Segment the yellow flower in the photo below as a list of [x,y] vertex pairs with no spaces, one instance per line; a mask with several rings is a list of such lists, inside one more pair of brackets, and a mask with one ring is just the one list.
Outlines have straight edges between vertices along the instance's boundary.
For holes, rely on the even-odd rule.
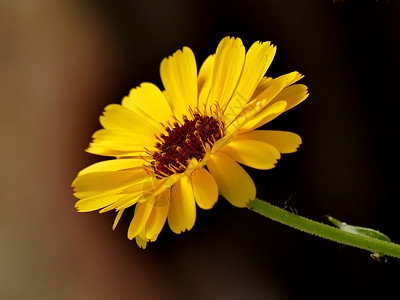
[[272,169],[282,153],[294,153],[301,143],[301,138],[294,133],[281,131],[255,130],[307,98],[307,86],[293,83],[304,77],[296,71],[274,79],[264,76],[275,55],[276,47],[269,42],[255,42],[247,52],[240,39],[225,37],[219,44],[216,51],[205,60],[198,73],[195,57],[191,49],[184,47],[161,62],[160,72],[165,91],[150,83],[143,83],[122,100],[122,105],[112,104],[106,107],[99,121],[104,128],[94,133],[92,142],[87,150],[91,153],[115,158],[94,164],[82,170],[72,184],[78,201],[75,206],[79,212],[100,210],[100,214],[114,209],[118,212],[113,227],[115,228],[126,208],[136,205],[135,213],[128,230],[128,239],[135,238],[140,247],[145,248],[148,241],[155,241],[166,221],[173,232],[180,233],[193,228],[196,216],[196,205],[203,209],[212,209],[220,194],[236,207],[243,207],[256,196],[256,189],[252,180],[240,164],[259,169]]

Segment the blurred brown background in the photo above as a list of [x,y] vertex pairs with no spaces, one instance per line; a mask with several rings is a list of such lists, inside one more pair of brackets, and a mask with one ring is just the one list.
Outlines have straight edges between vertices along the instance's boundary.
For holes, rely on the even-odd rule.
[[288,299],[387,298],[382,293],[398,295],[397,280],[400,260],[391,259],[386,263],[377,263],[370,258],[368,253],[309,236],[263,218],[245,209],[234,208],[221,199],[212,211],[199,211],[193,231],[177,236],[165,227],[158,241],[143,251],[125,237],[132,212],[124,218],[115,232],[111,230],[114,214],[76,213],[70,184],[79,170],[100,159],[84,152],[92,133],[99,128],[98,117],[106,104],[119,102],[131,89],[146,80],[161,85],[158,70],[161,59],[187,44],[193,49],[200,64],[216,47],[220,39],[227,35],[240,36],[248,48],[256,40],[271,40],[279,48],[268,74],[274,77],[296,70],[306,75],[302,82],[309,86],[311,95],[306,102],[269,124],[264,128],[294,131],[301,135],[304,143],[296,154],[285,155],[273,171],[249,171],[256,181],[259,197],[282,207],[287,200],[301,215],[326,222],[325,214],[329,214],[349,223],[378,229],[400,243],[400,230],[398,214],[400,101],[399,97],[400,1],[287,1],[272,0],[239,2],[139,1],[94,1],[6,0],[0,2],[0,124],[1,162],[0,198],[0,299]]

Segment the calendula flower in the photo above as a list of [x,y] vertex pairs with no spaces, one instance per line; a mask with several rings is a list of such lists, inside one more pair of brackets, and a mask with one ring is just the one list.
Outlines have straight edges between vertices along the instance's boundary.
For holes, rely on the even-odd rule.
[[219,44],[215,53],[209,56],[198,71],[194,54],[190,48],[184,47],[161,62],[160,72],[165,91],[150,83],[143,83],[122,100],[122,104],[112,104],[106,107],[99,121],[104,128],[94,133],[88,152],[114,158],[91,165],[82,170],[72,184],[78,201],[75,206],[80,213],[97,210],[101,213],[113,210],[118,212],[112,229],[117,225],[125,209],[135,205],[135,213],[128,230],[128,239],[136,238],[139,247],[146,248],[147,242],[156,240],[166,221],[173,232],[179,233],[192,229],[196,218],[196,205],[203,209],[211,209],[218,199],[219,194],[236,207],[245,207],[256,195],[256,188],[251,178],[240,164],[259,169],[272,169],[283,153],[295,152],[302,140],[297,134],[281,131],[255,130],[306,99],[308,94],[306,85],[293,84],[304,76],[295,71],[274,79],[264,76],[275,55],[276,47],[269,42],[256,42],[246,51],[240,38],[225,37]]

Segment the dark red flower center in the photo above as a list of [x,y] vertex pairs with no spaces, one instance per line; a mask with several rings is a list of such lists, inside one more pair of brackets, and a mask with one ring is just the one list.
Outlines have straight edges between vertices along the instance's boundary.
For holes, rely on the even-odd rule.
[[200,161],[204,158],[206,144],[212,145],[222,137],[222,123],[210,116],[205,116],[195,113],[190,121],[185,115],[183,118],[184,123],[180,125],[177,121],[171,126],[166,127],[167,135],[162,134],[158,137],[160,142],[156,144],[157,151],[152,154],[154,160],[151,164],[156,175],[163,177],[171,175],[175,173],[181,173],[185,171],[190,161],[194,158]]

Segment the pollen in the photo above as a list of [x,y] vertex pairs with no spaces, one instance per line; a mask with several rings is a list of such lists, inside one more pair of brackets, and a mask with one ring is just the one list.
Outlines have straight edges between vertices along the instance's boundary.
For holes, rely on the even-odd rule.
[[183,123],[174,122],[172,126],[165,126],[166,134],[162,134],[158,136],[159,142],[154,146],[159,150],[151,154],[154,160],[150,163],[157,177],[164,177],[169,176],[175,173],[181,173],[185,171],[190,161],[194,158],[201,162],[205,155],[205,145],[208,144],[211,146],[223,136],[223,125],[219,118],[215,118],[211,116],[205,116],[193,112],[191,120],[186,116],[182,117]]

